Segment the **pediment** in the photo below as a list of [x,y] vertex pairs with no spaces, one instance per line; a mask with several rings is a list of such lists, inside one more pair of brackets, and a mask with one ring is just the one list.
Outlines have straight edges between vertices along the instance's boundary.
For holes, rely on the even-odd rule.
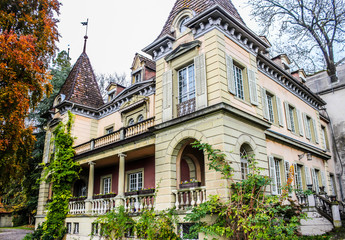
[[145,96],[140,95],[136,95],[132,97],[130,101],[127,102],[120,107],[120,111],[121,113],[129,111],[133,109],[134,108],[138,107],[147,102],[149,98]]
[[196,41],[193,41],[186,43],[180,45],[169,54],[165,57],[166,62],[167,61],[170,61],[179,56],[189,51],[194,49],[195,48],[200,46],[201,44],[202,43],[198,40],[194,40]]

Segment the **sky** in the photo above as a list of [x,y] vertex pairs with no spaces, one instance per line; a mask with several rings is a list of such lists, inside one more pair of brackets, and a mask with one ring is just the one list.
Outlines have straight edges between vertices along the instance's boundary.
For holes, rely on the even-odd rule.
[[[59,0],[62,4],[60,11],[58,29],[61,36],[58,45],[59,51],[70,49],[71,62],[73,65],[82,52],[84,42],[85,28],[81,23],[89,19],[88,34],[88,38],[86,51],[96,74],[104,73],[109,74],[116,72],[120,74],[125,73],[129,79],[131,65],[136,52],[142,53],[141,50],[155,40],[161,31],[176,0],[130,0],[126,1],[112,0]],[[244,4],[244,0],[232,0],[235,6],[249,28],[253,30],[257,29],[257,24],[249,17],[250,8]]]

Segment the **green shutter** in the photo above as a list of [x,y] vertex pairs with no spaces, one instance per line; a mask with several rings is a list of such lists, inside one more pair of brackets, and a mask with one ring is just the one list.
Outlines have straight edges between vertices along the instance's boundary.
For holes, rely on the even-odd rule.
[[280,126],[284,127],[283,115],[282,106],[281,99],[278,97],[276,97],[277,106],[278,116],[278,121]]
[[258,105],[257,85],[256,78],[256,74],[253,70],[248,68],[248,74],[249,90],[251,103],[254,105]]
[[306,184],[309,185],[311,184],[310,172],[308,167],[305,166],[304,168],[305,170],[305,174]]
[[263,117],[268,120],[269,119],[268,104],[266,92],[267,91],[263,88],[261,88],[261,95],[262,103]]
[[303,117],[305,129],[305,132],[306,138],[310,140],[311,138],[309,129],[310,127],[308,124],[307,117],[305,113],[303,113]]
[[291,131],[292,127],[291,125],[291,121],[289,111],[289,104],[286,102],[284,102],[285,112],[287,125],[287,129]]
[[270,170],[271,186],[271,190],[273,195],[277,195],[278,194],[276,178],[276,172],[275,167],[274,158],[273,156],[269,156],[269,166]]
[[318,132],[317,130],[316,121],[313,119],[312,118],[314,132],[315,140],[315,141],[318,145],[319,141]]
[[300,136],[303,136],[304,135],[303,131],[303,127],[301,115],[300,111],[297,109],[296,110],[297,117],[299,132]]
[[194,58],[195,74],[196,94],[196,110],[198,110],[207,107],[207,84],[206,79],[205,58],[205,54],[202,54]]
[[235,89],[234,73],[233,66],[233,60],[231,56],[230,55],[226,55],[226,62],[227,72],[228,88],[229,92],[235,95],[236,94]]
[[172,93],[173,95],[172,88],[172,71],[170,70],[163,74],[163,83],[162,87],[163,95],[162,93],[163,105],[163,121],[167,121],[172,119]]

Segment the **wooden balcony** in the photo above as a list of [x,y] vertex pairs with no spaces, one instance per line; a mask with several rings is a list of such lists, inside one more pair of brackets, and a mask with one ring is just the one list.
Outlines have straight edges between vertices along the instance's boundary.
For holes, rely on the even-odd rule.
[[136,124],[119,130],[106,135],[99,138],[93,139],[90,141],[74,147],[76,154],[77,155],[94,150],[113,143],[118,142],[122,140],[127,139],[132,137],[149,131],[149,128],[154,126],[154,118],[151,118]]

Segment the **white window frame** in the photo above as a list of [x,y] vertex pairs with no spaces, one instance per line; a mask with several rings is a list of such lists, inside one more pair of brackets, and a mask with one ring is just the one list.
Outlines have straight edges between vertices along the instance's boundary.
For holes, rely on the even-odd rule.
[[135,83],[143,82],[142,81],[142,71],[140,71],[134,74],[134,79]]
[[[129,171],[126,172],[126,188],[128,192],[130,191],[134,191],[139,190],[144,188],[144,168],[139,168],[141,169],[137,169]],[[130,177],[134,175],[138,175],[141,174],[141,188],[139,185],[139,179],[137,176],[136,185],[138,185],[134,188],[131,187]]]
[[275,97],[270,94],[266,92],[267,101],[268,111],[268,117],[269,119],[268,120],[273,123],[274,123],[275,119],[274,116],[274,112],[273,103],[274,105],[273,98],[273,97]]
[[67,234],[72,234],[72,223],[71,222],[67,222],[66,225],[67,230]]
[[106,135],[114,132],[114,126],[109,126],[111,127],[108,127],[105,129]]
[[296,189],[301,190],[303,190],[302,172],[302,168],[303,166],[298,164],[294,164],[295,172],[295,185]]
[[79,222],[75,222],[74,225],[74,229],[73,234],[79,234]]
[[270,175],[271,181],[272,179],[271,185],[271,189],[272,195],[280,195],[282,192],[282,188],[281,190],[282,184],[282,178],[281,174],[280,161],[284,161],[282,159],[276,158],[273,156],[269,156],[269,161]]
[[[191,64],[177,71],[178,85],[178,102],[179,104],[187,101],[196,97],[196,90],[195,71],[195,67],[194,63]],[[183,82],[180,77],[180,73],[183,71],[186,71],[186,78],[184,79],[186,82],[186,89],[187,87],[186,93],[185,93],[182,95],[180,86]],[[191,87],[190,85],[190,76],[189,69],[193,69],[193,72],[192,81],[194,85],[194,90],[192,85]],[[186,100],[182,100],[185,98],[186,96]]]
[[244,84],[243,73],[243,69],[239,67],[234,64],[233,65],[234,80],[235,84],[235,95],[239,98],[243,100],[245,100]]
[[282,160],[275,158],[274,161],[275,164],[276,178],[277,191],[278,195],[281,195],[282,191],[282,185],[281,176],[280,161]]
[[[101,190],[101,194],[106,194],[111,192],[112,186],[112,176],[110,173],[109,175],[105,175],[101,177],[101,184],[100,188]],[[110,184],[108,186],[109,189],[106,191],[105,192],[104,180],[107,180],[105,179],[110,179]]]
[[[242,180],[247,179],[247,176],[249,172],[248,161],[248,154],[243,146],[242,148],[241,146],[240,151],[240,156],[241,172],[241,178]],[[241,151],[242,149],[243,151],[243,152]]]

